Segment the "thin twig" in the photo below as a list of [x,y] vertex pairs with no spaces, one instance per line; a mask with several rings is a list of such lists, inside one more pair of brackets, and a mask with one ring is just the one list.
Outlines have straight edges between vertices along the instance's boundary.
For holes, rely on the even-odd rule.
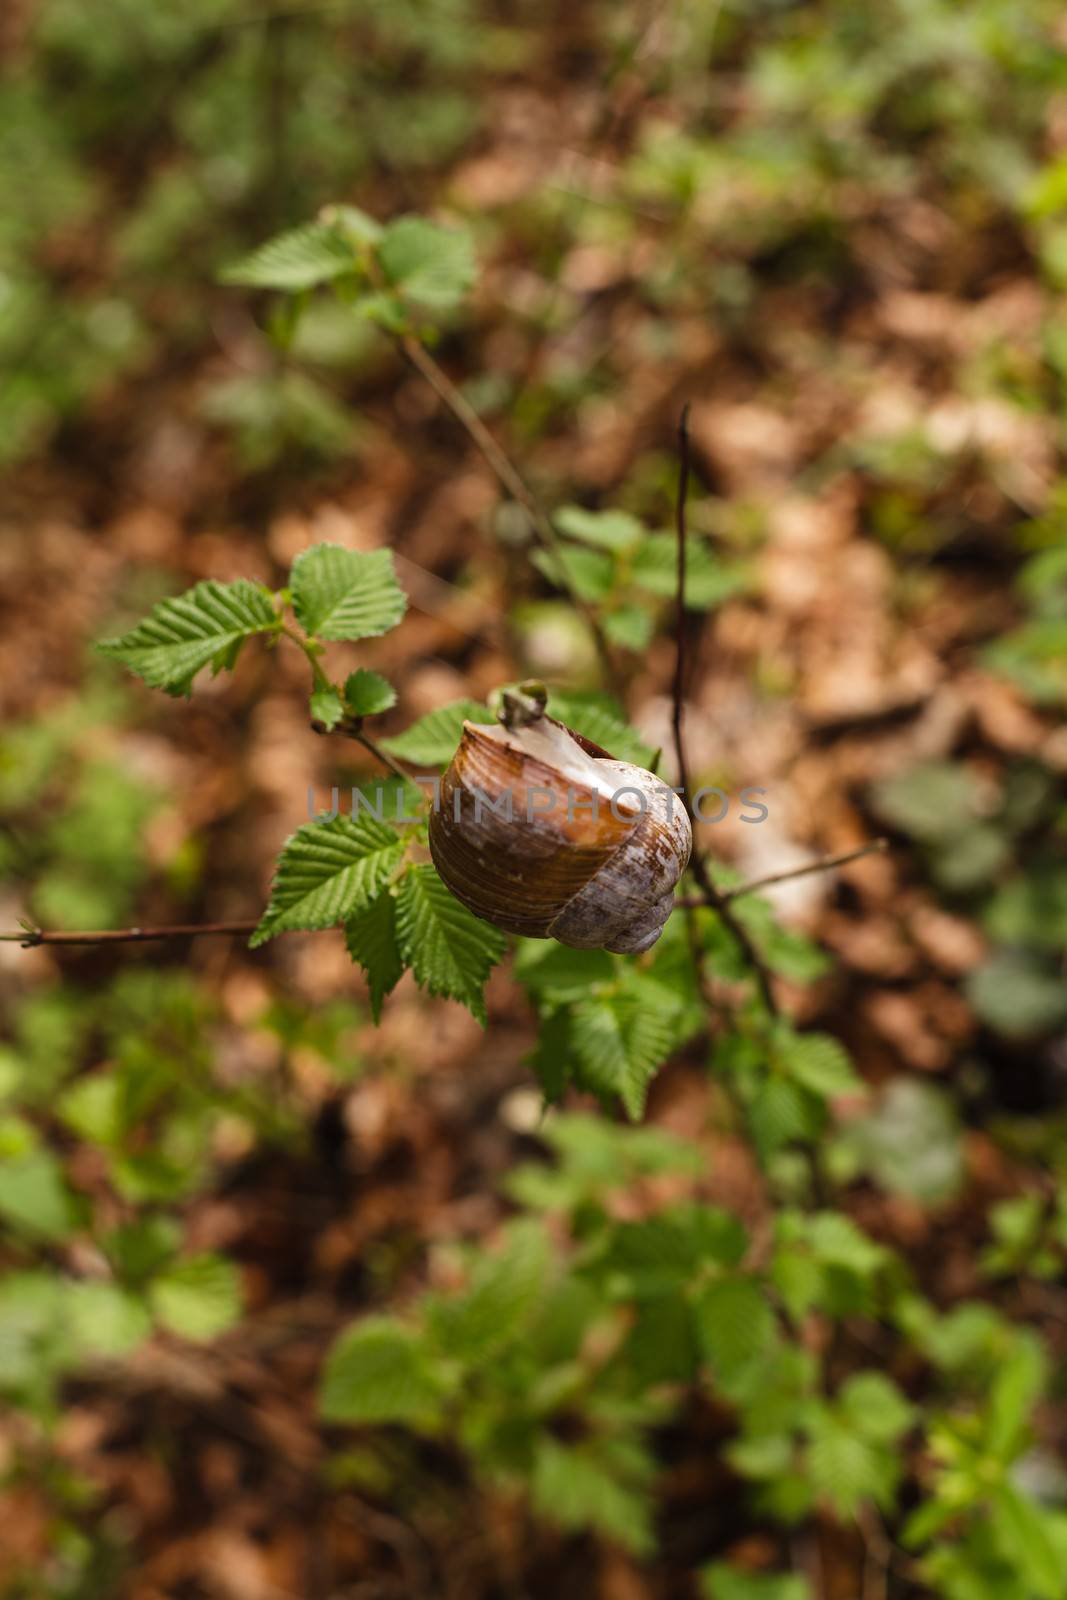
[[607,688],[619,694],[618,676],[609,644],[594,610],[575,589],[568,574],[559,538],[551,519],[512,461],[458,389],[421,342],[411,334],[397,334],[396,343],[403,355],[427,382],[467,433],[509,495],[526,510],[534,530],[543,546],[553,557],[555,567],[573,605],[582,617],[592,637]]
[[47,945],[95,945],[117,943],[130,943],[189,936],[251,933],[258,927],[261,917],[251,920],[198,924],[175,925],[143,928],[133,927],[116,930],[49,931],[28,927],[15,932],[0,933],[0,942],[20,943],[24,949]]
[[[690,466],[688,422],[689,406],[683,407],[678,426],[679,474],[676,509],[677,561],[677,649],[673,690],[672,721],[678,780],[685,808],[694,829],[697,819],[692,806],[688,764],[683,733],[683,714],[686,668],[685,642],[686,556],[687,533],[686,508]],[[729,907],[729,897],[714,886],[702,853],[694,846],[689,866],[701,892],[700,902],[715,911],[742,951],[753,972],[766,1009],[773,1016],[779,1015],[770,973],[747,931]]]
[[[731,888],[719,889],[721,900],[732,901],[768,887],[837,868],[873,853],[881,853],[888,849],[888,841],[882,837],[852,850],[838,855],[823,857],[801,866],[761,877]],[[681,909],[703,906],[706,902],[702,895],[678,898],[675,905]]]

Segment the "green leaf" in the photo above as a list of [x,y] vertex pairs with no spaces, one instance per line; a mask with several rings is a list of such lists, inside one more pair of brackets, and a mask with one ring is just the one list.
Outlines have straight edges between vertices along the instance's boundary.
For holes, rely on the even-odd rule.
[[490,971],[503,957],[507,948],[504,936],[491,925],[475,917],[453,897],[432,866],[417,866],[410,868],[401,881],[397,901],[397,938],[402,960],[411,967],[418,983],[431,994],[455,999],[467,1006],[484,1027],[487,1021],[483,990]]
[[346,945],[351,956],[363,969],[369,986],[372,1015],[376,1023],[380,1020],[382,1001],[393,989],[405,969],[398,947],[396,925],[396,899],[387,889],[366,906],[345,920]]
[[604,552],[571,546],[560,546],[550,550],[538,549],[531,552],[529,560],[551,583],[561,587],[569,587],[582,599],[594,603],[605,599],[615,584],[615,567],[612,557]]
[[622,605],[603,616],[604,631],[611,642],[631,651],[642,652],[648,645],[655,629],[655,620],[651,613],[638,604]]
[[540,1222],[525,1218],[510,1226],[501,1250],[479,1262],[469,1288],[463,1294],[438,1301],[431,1307],[430,1328],[443,1353],[469,1363],[482,1362],[520,1336],[544,1293],[550,1260],[548,1238]]
[[644,1481],[648,1470],[634,1474],[612,1471],[610,1463],[598,1458],[597,1443],[570,1448],[545,1434],[537,1442],[531,1497],[537,1511],[560,1525],[574,1529],[593,1528],[637,1554],[647,1554],[654,1548],[650,1507]]
[[327,1357],[319,1393],[319,1411],[330,1422],[369,1423],[418,1421],[432,1417],[446,1389],[432,1364],[419,1335],[392,1316],[369,1317],[342,1333]]
[[99,642],[96,648],[105,656],[118,661],[149,684],[173,695],[189,694],[195,675],[207,665],[232,666],[236,649],[248,636],[275,630],[277,620],[270,593],[260,585],[242,579],[226,584],[207,579],[182,595],[158,603],[147,618],[124,636]]
[[555,513],[553,520],[559,532],[597,548],[615,552],[631,548],[645,538],[645,532],[640,522],[628,513],[617,511],[593,511],[574,505],[566,505]]
[[706,1600],[812,1600],[811,1591],[807,1578],[801,1575],[743,1571],[723,1563],[716,1563],[701,1572],[702,1592]]
[[581,1084],[600,1095],[618,1095],[632,1121],[642,1116],[649,1082],[677,1044],[675,1017],[669,1004],[658,1009],[638,994],[621,993],[590,998],[575,1005],[571,1013],[571,1039]]
[[1020,952],[1000,952],[968,975],[965,981],[966,995],[981,1018],[997,1031],[1008,1037],[1024,1038],[1049,1032],[1067,1020],[1067,981],[1042,967],[1039,961]]
[[329,732],[342,720],[345,708],[337,690],[332,684],[314,689],[310,698],[310,708],[312,719],[322,724]]
[[1064,1572],[1062,1554],[1050,1533],[1048,1515],[1012,1483],[1004,1483],[995,1490],[992,1503],[992,1534],[1006,1559],[1041,1600],[1061,1600],[1064,1592]]
[[442,766],[450,762],[458,746],[464,720],[480,724],[494,724],[496,719],[487,707],[469,699],[462,699],[437,708],[419,719],[401,734],[381,741],[383,748],[393,755],[419,766]]
[[701,1290],[695,1304],[698,1335],[704,1352],[718,1381],[727,1389],[743,1370],[767,1348],[774,1334],[774,1319],[765,1291],[754,1278],[742,1274],[717,1279]]
[[20,1232],[52,1242],[64,1241],[74,1230],[77,1221],[74,1200],[65,1182],[60,1164],[52,1153],[42,1148],[0,1163],[0,1218]]
[[129,1291],[111,1283],[100,1281],[84,1281],[69,1284],[64,1303],[64,1313],[71,1333],[79,1348],[86,1352],[112,1358],[122,1357],[138,1347],[151,1332],[151,1321],[143,1301]]
[[934,843],[951,838],[959,828],[976,818],[980,802],[980,787],[976,778],[966,767],[943,761],[929,761],[917,765],[874,786],[871,796],[875,811],[886,822],[923,842]]
[[934,1085],[904,1077],[891,1080],[868,1115],[850,1121],[840,1135],[843,1145],[854,1154],[862,1169],[888,1191],[906,1195],[930,1205],[957,1192],[965,1176],[959,1119],[952,1099]]
[[875,1445],[892,1445],[913,1426],[917,1410],[903,1395],[895,1383],[883,1374],[876,1371],[858,1372],[846,1380],[839,1394],[839,1403],[842,1414],[860,1436]]
[[459,303],[475,281],[477,267],[471,235],[466,231],[444,228],[419,216],[404,216],[388,225],[379,245],[378,256],[387,279],[408,298],[434,310],[445,311]]
[[792,1077],[806,1088],[823,1097],[853,1093],[864,1088],[863,1081],[857,1077],[845,1050],[835,1038],[824,1034],[798,1034],[786,1033],[776,1044],[777,1055]]
[[232,285],[293,291],[305,289],[333,280],[356,269],[357,263],[352,247],[339,228],[323,221],[316,221],[288,231],[266,242],[244,258],[224,269],[220,276],[222,282]]
[[874,1447],[858,1434],[850,1422],[844,1422],[825,1407],[813,1419],[806,1467],[813,1487],[842,1517],[855,1514],[867,1499],[884,1506],[891,1491],[894,1478],[893,1456]]
[[156,1319],[170,1331],[190,1341],[207,1342],[224,1332],[240,1319],[242,1308],[239,1272],[233,1263],[213,1253],[205,1253],[175,1262],[154,1279],[149,1288],[149,1302]]
[[396,702],[397,697],[395,689],[386,679],[376,672],[361,668],[349,675],[344,686],[344,703],[346,711],[352,716],[365,716],[379,714],[391,708]]
[[342,922],[366,906],[378,894],[403,857],[405,845],[393,829],[363,810],[353,817],[341,815],[326,823],[308,822],[287,840],[279,860],[268,907],[249,944],[254,948],[283,931],[324,928]]
[[749,1126],[760,1157],[764,1161],[788,1144],[813,1137],[818,1130],[818,1118],[824,1115],[819,1102],[813,1099],[810,1093],[798,1084],[778,1077],[771,1077],[758,1087],[748,1109]]
[[608,751],[616,759],[630,762],[648,768],[653,758],[653,751],[629,725],[621,708],[610,697],[594,692],[564,692],[552,690],[547,707],[549,714]]
[[[691,609],[709,609],[747,587],[750,580],[746,569],[736,563],[727,563],[718,558],[708,543],[691,535],[686,543],[686,606]],[[633,556],[630,576],[636,586],[658,597],[673,599],[677,591],[677,542],[674,533],[660,533],[647,536]]]
[[408,601],[395,578],[392,551],[381,549],[368,552],[355,551],[329,543],[322,543],[300,552],[292,565],[290,588],[296,618],[309,635],[326,640],[355,640],[382,635],[402,619]]
[[319,216],[319,222],[334,229],[357,247],[377,245],[384,232],[381,224],[373,217],[359,208],[349,204],[331,204],[323,208]]

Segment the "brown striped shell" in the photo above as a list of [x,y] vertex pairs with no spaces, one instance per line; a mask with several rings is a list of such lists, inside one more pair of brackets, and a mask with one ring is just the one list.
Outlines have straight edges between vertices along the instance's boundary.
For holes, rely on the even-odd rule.
[[442,780],[439,800],[430,818],[429,841],[434,864],[452,893],[476,915],[514,934],[554,938],[567,945],[636,954],[655,943],[671,910],[674,887],[688,863],[692,842],[691,826],[680,801],[664,783],[642,767],[588,754],[564,727],[547,719],[516,729],[465,722],[459,747]]

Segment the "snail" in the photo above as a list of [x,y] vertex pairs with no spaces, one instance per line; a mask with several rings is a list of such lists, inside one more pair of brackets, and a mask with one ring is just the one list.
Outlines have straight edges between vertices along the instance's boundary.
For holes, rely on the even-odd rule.
[[656,942],[672,909],[674,888],[688,863],[693,841],[689,817],[671,789],[651,772],[613,757],[544,713],[548,692],[538,683],[503,692],[498,724],[465,723],[457,750],[444,776],[430,820],[429,843],[433,862],[449,890],[475,915],[513,934],[551,938],[575,948],[603,948],[618,953],[640,953]]

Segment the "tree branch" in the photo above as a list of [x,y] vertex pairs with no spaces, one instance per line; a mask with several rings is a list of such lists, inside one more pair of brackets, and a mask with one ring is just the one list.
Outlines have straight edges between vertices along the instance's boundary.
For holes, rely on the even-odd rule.
[[686,812],[694,829],[694,847],[689,866],[701,892],[698,904],[705,904],[715,911],[742,951],[753,972],[766,1009],[773,1016],[779,1015],[770,972],[744,926],[737,920],[728,903],[730,897],[719,890],[712,881],[704,857],[695,845],[696,816],[692,807],[690,778],[683,731],[683,715],[686,669],[686,633],[685,620],[687,532],[686,506],[690,469],[688,421],[689,407],[687,403],[683,408],[678,426],[679,470],[676,511],[677,563],[677,643],[672,706],[672,723],[678,779]]
[[408,361],[426,381],[464,429],[510,496],[526,510],[542,546],[553,556],[559,579],[576,611],[581,615],[592,637],[607,688],[619,696],[618,676],[610,646],[594,610],[577,592],[567,573],[559,538],[551,519],[512,461],[458,389],[420,341],[411,334],[397,334],[397,346]]
[[[885,852],[888,848],[888,841],[882,837],[839,855],[823,857],[798,867],[771,874],[719,891],[721,900],[729,902],[768,887],[839,867],[871,854]],[[703,896],[680,897],[675,905],[683,910],[698,907],[706,903]]]

